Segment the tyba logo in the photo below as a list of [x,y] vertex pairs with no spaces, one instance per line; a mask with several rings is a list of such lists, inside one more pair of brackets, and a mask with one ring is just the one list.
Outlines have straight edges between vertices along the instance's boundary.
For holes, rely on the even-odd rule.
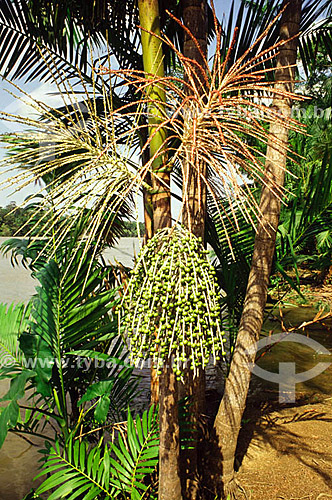
[[[267,371],[256,364],[250,364],[249,367],[252,373],[265,380],[279,384],[279,402],[287,402],[291,403],[295,402],[296,396],[295,390],[297,383],[306,381],[312,379],[322,373],[330,366],[331,362],[319,362],[312,368],[304,372],[296,373],[296,362],[279,362],[279,372],[275,373]],[[318,342],[303,335],[295,333],[286,334],[280,333],[261,339],[256,343],[257,351],[265,347],[281,342],[291,342],[307,346],[313,350],[317,355],[331,355],[332,353]]]

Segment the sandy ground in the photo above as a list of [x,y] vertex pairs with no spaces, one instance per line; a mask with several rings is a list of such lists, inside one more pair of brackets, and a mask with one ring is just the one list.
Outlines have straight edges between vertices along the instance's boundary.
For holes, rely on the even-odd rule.
[[250,500],[327,500],[332,498],[332,398],[330,397],[319,403],[313,403],[271,411],[270,409],[262,409],[261,415],[255,420],[249,421],[243,428],[242,433],[250,442],[238,474],[238,478],[245,488]]

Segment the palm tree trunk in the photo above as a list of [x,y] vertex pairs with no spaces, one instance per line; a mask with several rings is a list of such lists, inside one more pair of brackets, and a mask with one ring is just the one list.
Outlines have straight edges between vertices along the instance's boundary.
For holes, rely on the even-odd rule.
[[[183,0],[183,22],[198,43],[198,46],[186,31],[184,34],[184,43],[183,52],[185,57],[196,62],[202,69],[203,73],[206,68],[206,63],[203,56],[207,56],[207,0]],[[183,211],[183,222],[195,236],[201,237],[204,241],[206,210],[206,191],[204,183],[201,183],[197,169],[189,168],[189,176],[187,202]],[[196,84],[202,95],[204,88],[204,80],[202,75],[200,75],[199,67],[195,64],[193,68],[197,75],[197,80]],[[204,163],[201,167],[201,174],[205,177],[206,169]]]
[[[170,174],[162,169],[165,160],[159,154],[153,165],[153,169],[156,174],[146,180],[151,183],[154,194],[150,196],[148,192],[143,193],[145,210],[144,215],[147,226],[147,238],[151,237],[158,229],[171,226],[170,185]],[[139,0],[138,4],[139,10],[140,24],[147,32],[142,30],[141,37],[143,52],[143,58],[144,72],[162,77],[164,73],[163,54],[161,41],[150,33],[154,33],[160,36],[159,10],[158,0]],[[149,88],[149,95],[152,102],[154,98],[159,104],[149,109],[149,115],[148,119],[150,132],[153,131],[153,127],[158,125],[162,119],[163,110],[160,104],[165,101],[165,94],[160,87],[151,85]],[[151,366],[151,404],[157,404],[159,396],[159,379],[155,369]],[[154,135],[150,143],[150,157],[157,153],[165,140],[165,132],[162,128],[158,133]]]
[[[210,450],[209,464],[213,487],[216,493],[235,498],[237,489],[234,471],[234,460],[241,420],[245,407],[251,375],[250,364],[255,362],[256,348],[262,325],[270,272],[275,248],[275,243],[280,211],[280,198],[273,188],[272,179],[276,185],[283,185],[287,154],[288,132],[287,125],[273,122],[270,127],[266,164],[267,185],[262,188],[260,207],[263,217],[257,228],[252,263],[247,288],[244,306],[234,353],[222,400],[214,423],[214,445]],[[301,0],[284,0],[284,6],[288,5],[282,14],[280,30],[281,39],[290,41],[283,45],[277,58],[277,68],[275,72],[275,87],[282,91],[292,91],[294,84],[294,69],[287,66],[296,64],[297,38],[290,38],[298,36],[301,13]],[[281,114],[286,118],[291,116],[291,99],[276,95],[273,100],[273,106],[276,112]]]
[[[197,498],[199,485],[198,458],[198,450],[199,424],[205,409],[205,371],[200,369],[198,375],[193,379],[191,370],[187,370],[185,374],[185,382],[180,389],[180,397],[186,396],[191,399],[190,409],[192,432],[190,436],[192,447],[181,451],[181,473],[183,498],[187,500],[193,500]],[[184,33],[184,43],[183,52],[185,56],[199,64],[204,72],[206,64],[202,55],[207,56],[207,0],[183,0],[183,22],[198,43],[201,50],[187,32]],[[197,171],[190,167],[189,172],[187,199],[183,212],[183,223],[195,236],[200,237],[204,240],[205,230],[206,204],[206,192],[205,185],[201,182]],[[194,69],[197,73],[197,80],[196,84],[203,94],[203,78],[200,78],[199,70],[195,64]],[[201,164],[201,173],[205,177],[206,165]]]
[[[177,382],[171,366],[165,365],[160,379],[159,396],[160,443],[159,450],[159,500],[182,500],[179,465],[179,438]],[[142,30],[141,36],[142,44],[144,69],[146,73],[157,75],[163,77],[164,73],[162,43],[153,33],[160,36],[159,8],[158,0],[138,0],[139,13],[141,27],[148,31]],[[171,226],[170,183],[170,173],[163,168],[166,163],[166,158],[159,154],[152,166],[153,173],[152,182],[154,193],[152,197],[153,211],[153,223],[154,231]],[[148,120],[150,137],[153,133],[150,143],[150,158],[162,148],[166,135],[162,128],[155,134],[155,130],[163,119],[164,111],[161,103],[165,102],[165,93],[159,86],[150,85],[149,94],[151,101]],[[155,99],[157,105],[152,105]]]
[[[154,233],[153,205],[152,184],[152,179],[151,172],[146,173],[145,182],[151,189],[143,188],[143,196],[144,218],[145,229],[144,244],[146,244],[152,237]],[[150,385],[151,393],[151,404],[156,405],[158,404],[159,392],[159,378],[157,374],[157,370],[151,365],[150,373],[151,379]],[[141,148],[147,143],[149,137],[148,132],[148,126],[142,128],[140,136]],[[150,153],[147,147],[142,154],[142,161],[144,165],[148,163],[150,159]]]
[[[150,190],[143,188],[143,198],[144,216],[145,232],[144,241],[145,245],[149,239],[152,238],[154,232],[153,229],[153,204],[151,191],[152,191],[152,183],[151,174],[152,173],[148,172],[145,179],[147,185],[151,188]],[[140,137],[140,141],[141,149],[147,143],[148,139],[148,129],[147,125],[141,129]],[[149,150],[145,149],[142,155],[142,161],[144,165],[149,162],[150,158]],[[146,120],[143,121],[146,122]]]

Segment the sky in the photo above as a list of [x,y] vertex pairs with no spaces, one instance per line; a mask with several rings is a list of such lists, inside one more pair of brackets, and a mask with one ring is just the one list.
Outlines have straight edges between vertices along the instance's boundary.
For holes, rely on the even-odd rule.
[[[7,82],[0,79],[0,107],[3,112],[22,115],[32,117],[36,117],[30,107],[21,100],[15,98],[7,92],[10,91],[17,95],[20,92]],[[25,91],[36,99],[40,100],[55,107],[62,102],[60,97],[55,95],[56,88],[48,83],[42,83],[38,82],[26,83],[22,80],[18,80],[14,82]],[[34,192],[37,192],[40,188],[32,185],[16,193],[11,189],[2,190],[0,186],[0,206],[4,206],[14,201],[18,204],[22,203],[26,197]],[[217,15],[220,20],[227,19],[231,2],[222,0],[215,0],[215,4]],[[0,120],[0,134],[4,134],[12,132],[18,132],[23,130],[21,126]],[[0,182],[7,178],[9,174],[3,174],[3,167],[1,164],[0,169]],[[0,142],[0,161],[4,156],[4,149]],[[235,0],[235,6],[239,4],[238,0]],[[28,97],[22,96],[23,101]]]
[[[20,93],[19,90],[8,82],[0,80],[0,95],[1,111],[5,113],[33,118],[38,116],[28,104],[30,98]],[[54,95],[54,86],[48,83],[42,83],[38,82],[26,83],[22,80],[18,80],[14,83],[35,99],[45,102],[55,106],[59,105],[62,101],[59,97]],[[0,206],[4,206],[13,201],[15,201],[17,204],[22,203],[25,198],[34,192],[36,192],[40,189],[32,185],[21,190],[21,192],[13,193],[13,188],[2,190],[0,186]],[[0,120],[0,134],[13,133],[23,131],[24,127],[16,123]],[[0,160],[5,156],[4,143],[0,144]],[[0,180],[2,181],[7,178],[10,174],[0,174]],[[10,92],[21,98],[19,100],[9,93]],[[3,165],[0,165],[0,172],[4,170]],[[17,170],[14,170],[11,175],[14,175]]]

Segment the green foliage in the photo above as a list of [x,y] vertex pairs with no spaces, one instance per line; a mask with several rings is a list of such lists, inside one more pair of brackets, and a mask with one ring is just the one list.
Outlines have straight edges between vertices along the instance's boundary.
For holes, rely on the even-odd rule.
[[[2,442],[8,429],[15,427],[28,432],[36,432],[35,420],[42,414],[55,419],[60,426],[59,440],[66,439],[71,429],[79,424],[91,430],[101,422],[109,422],[122,419],[130,402],[137,392],[138,379],[132,376],[132,368],[126,365],[127,352],[120,337],[112,311],[118,302],[116,289],[109,289],[105,279],[109,269],[101,267],[98,259],[99,251],[94,245],[85,253],[78,232],[65,240],[57,250],[55,256],[43,265],[41,260],[34,274],[40,285],[29,306],[0,307],[1,343],[1,358],[3,363],[10,353],[12,363],[8,366],[2,366],[1,376],[11,378],[11,387],[3,400],[11,401],[1,415],[2,423]],[[24,394],[28,382],[38,396],[40,404],[31,409],[32,413],[21,423],[17,402]],[[106,379],[108,384],[103,393],[87,398],[87,392]],[[95,407],[94,419],[90,417],[86,402],[92,400]],[[85,396],[79,414],[78,401]]]
[[[0,10],[0,28],[7,42],[0,52],[0,65],[1,73],[14,78],[19,78],[23,76],[28,80],[38,79],[43,80],[49,80],[50,74],[48,66],[65,69],[72,79],[77,75],[76,65],[78,66],[88,82],[91,77],[92,60],[89,63],[91,46],[103,47],[105,52],[107,45],[106,36],[110,44],[112,52],[121,64],[131,62],[139,66],[140,57],[137,53],[137,37],[132,37],[133,30],[137,32],[137,15],[134,0],[129,0],[125,5],[121,2],[113,2],[112,9],[108,8],[108,2],[101,0],[91,3],[87,3],[67,1],[63,2],[56,1],[51,3],[45,0],[37,0],[32,2],[25,0],[14,0],[10,2],[2,2]],[[107,37],[109,31],[113,36]]]
[[[236,2],[232,1],[229,15],[224,24],[224,33],[222,50],[223,58],[226,56],[227,50],[231,43],[235,26],[239,33],[234,42],[234,51],[228,64],[230,64],[246,53],[249,46],[269,26],[272,21],[280,12],[282,2],[279,0],[242,0],[239,4],[238,10],[236,7]],[[319,1],[308,1],[303,5],[302,10],[300,29],[302,35],[299,39],[299,52],[304,69],[307,73],[314,70],[316,60],[314,56],[321,44],[330,47],[332,43],[331,18],[326,18],[322,19],[318,26],[313,26],[315,21],[319,18],[324,17],[325,12],[330,3],[330,0],[323,0]],[[278,39],[279,33],[279,23],[271,27],[263,44],[263,49],[273,46]],[[271,63],[267,63],[268,68]]]
[[311,263],[314,267],[319,268],[331,265],[332,247],[332,235],[331,231],[332,223],[332,158],[326,153],[320,162],[313,163],[309,171],[308,177],[299,182],[297,191],[287,210],[283,210],[282,222],[279,226],[277,244],[277,258],[280,265],[284,267],[294,266],[296,270],[298,264],[304,262]]
[[43,268],[47,262],[47,256],[44,255],[43,250],[46,244],[41,240],[32,241],[29,239],[11,238],[4,241],[0,246],[0,252],[4,255],[10,255],[11,265],[16,266],[20,265],[33,271]]
[[[123,232],[122,236],[125,237],[136,237],[138,236],[137,227],[137,222],[135,221],[125,221],[121,224],[123,224]],[[139,222],[139,232],[141,237],[144,236],[145,232],[145,227],[144,223]]]
[[[332,24],[331,13],[326,17],[317,17],[314,21],[307,19],[302,24],[302,34],[300,38],[299,51],[301,59],[306,76],[311,78],[321,70],[322,64],[322,60],[329,61],[330,65],[332,61]],[[303,12],[305,18],[308,11],[314,12],[315,6],[310,4],[306,6],[307,12]],[[321,2],[322,7],[326,8],[329,4],[329,2]],[[324,8],[321,12],[323,13]]]
[[23,397],[27,380],[36,374],[32,371],[26,369],[23,354],[19,348],[18,341],[19,335],[24,331],[28,324],[28,320],[30,313],[30,306],[26,306],[22,304],[8,306],[0,303],[0,380],[8,378],[10,381],[10,387],[7,393],[0,401],[8,401],[7,405],[0,408],[0,449],[5,440],[8,430],[15,427],[20,420],[20,414],[18,400]]
[[16,400],[14,398],[5,408],[1,408],[0,419],[0,446],[2,446],[4,442],[7,435],[8,429],[15,427],[19,418],[19,407]]
[[19,336],[24,332],[28,325],[28,320],[30,313],[31,305],[18,304],[16,305],[9,305],[0,303],[0,330],[1,334],[0,341],[0,357],[1,361],[0,368],[0,379],[4,378],[5,374],[17,369],[19,370],[24,368],[24,361],[18,343]]
[[[296,191],[290,197],[288,205],[282,205],[280,223],[278,229],[275,256],[272,269],[272,274],[278,272],[289,285],[301,295],[300,288],[299,266],[305,263],[311,267],[320,269],[332,265],[332,235],[331,231],[332,223],[332,157],[326,152],[322,159],[306,164],[299,165],[294,173],[298,175],[296,179],[288,178],[288,189],[297,184]],[[225,216],[222,221],[210,205],[207,229],[208,241],[211,245],[217,258],[215,263],[219,285],[225,292],[223,302],[227,309],[227,316],[224,323],[224,327],[229,333],[231,350],[235,342],[237,327],[241,316],[251,262],[255,233],[250,223],[241,214],[237,215],[239,224],[238,228],[234,227],[226,211]],[[290,277],[289,270],[295,270],[295,279]],[[233,257],[229,252],[229,242],[233,252]],[[227,231],[223,228],[227,225]]]
[[[219,287],[225,292],[221,296],[221,305],[223,313],[223,328],[226,330],[229,341],[229,354],[231,354],[235,345],[237,330],[241,316],[250,268],[255,236],[255,231],[250,221],[244,217],[240,210],[236,211],[237,226],[232,222],[231,207],[227,204],[227,200],[223,200],[224,211],[224,215],[221,219],[213,203],[208,203],[208,215],[206,227],[206,232],[207,242],[211,245],[215,257],[214,264]],[[255,196],[258,194],[253,190]],[[228,251],[231,247],[232,252]]]
[[54,491],[48,496],[49,500],[53,500],[61,498],[73,499],[84,495],[84,499],[105,498],[114,498],[114,490],[109,490],[110,468],[110,458],[108,446],[101,447],[101,445],[89,449],[86,441],[76,440],[73,444],[71,440],[62,451],[58,443],[51,447],[41,473],[39,476],[50,475],[37,490],[38,495],[50,490]]
[[128,409],[127,429],[124,435],[119,434],[117,442],[103,444],[101,440],[97,446],[91,448],[85,440],[75,439],[71,436],[63,449],[57,443],[48,450],[46,460],[42,467],[42,471],[37,477],[47,475],[48,477],[36,491],[38,495],[53,490],[48,499],[53,500],[60,498],[71,500],[82,497],[86,500],[96,498],[100,499],[115,498],[137,500],[142,499],[145,493],[149,491],[151,480],[146,481],[155,472],[158,461],[158,430],[157,411],[152,407],[143,413],[142,417],[136,416],[135,421]]
[[116,460],[111,457],[110,461],[113,468],[113,473],[110,482],[118,491],[129,493],[132,500],[137,500],[142,498],[142,494],[148,490],[148,486],[144,483],[144,479],[147,475],[151,475],[155,471],[158,462],[159,440],[159,432],[156,409],[152,406],[149,410],[144,412],[141,418],[137,415],[135,420],[134,420],[129,409],[128,413],[126,442],[120,434],[117,445],[113,444],[111,450],[117,458]]
[[[19,236],[24,236],[29,229],[31,228],[32,224],[27,224],[31,216],[31,210],[24,208],[17,207],[15,203],[13,202],[5,207],[0,207],[0,236],[11,236],[15,234]],[[25,227],[22,229],[23,225]]]
[[94,416],[95,420],[99,423],[104,423],[107,417],[110,405],[110,400],[109,395],[111,392],[114,382],[114,380],[103,380],[93,384],[88,387],[86,392],[83,396],[78,402],[78,406],[90,401],[96,400],[96,405],[94,411]]

